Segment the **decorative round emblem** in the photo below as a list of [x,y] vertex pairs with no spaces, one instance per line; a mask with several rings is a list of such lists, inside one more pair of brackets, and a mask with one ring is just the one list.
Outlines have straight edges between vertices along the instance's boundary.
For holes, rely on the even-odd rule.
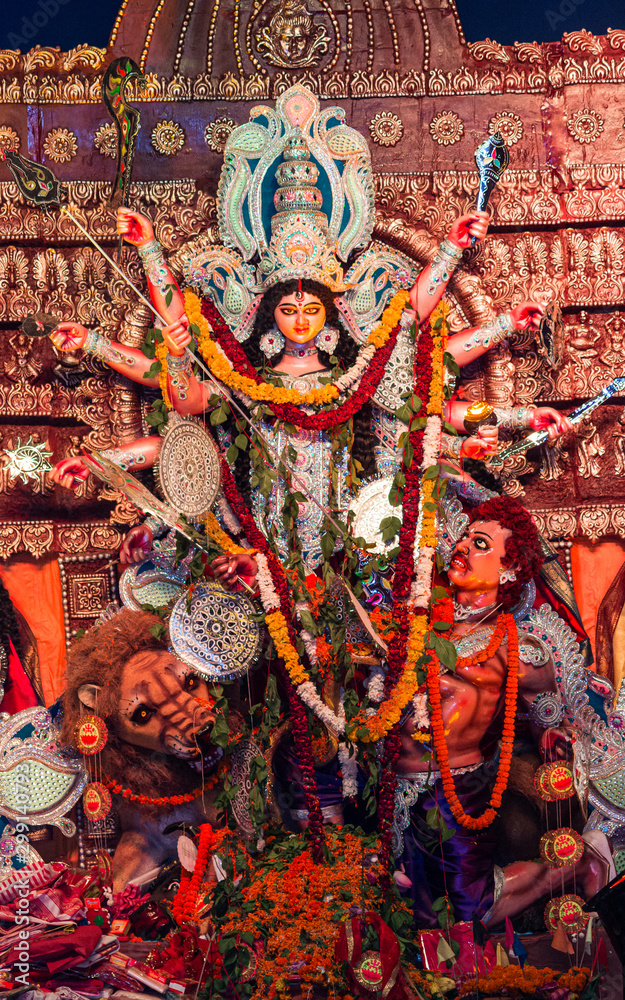
[[584,844],[582,839],[576,831],[570,828],[562,828],[548,832],[542,836],[540,844],[540,856],[544,863],[553,868],[562,867],[576,863],[582,856],[584,852]]
[[542,765],[536,770],[534,782],[536,791],[546,801],[554,801],[571,797],[574,792],[574,779],[573,772],[569,764],[561,762],[557,762]]
[[162,490],[166,500],[174,509],[192,518],[205,514],[212,507],[220,487],[220,465],[217,449],[212,439],[202,424],[194,420],[179,420],[166,432],[159,459],[159,477]]
[[24,445],[19,438],[14,448],[5,450],[5,455],[8,460],[7,468],[9,479],[18,477],[25,483],[43,473],[51,471],[52,467],[48,460],[53,453],[46,450],[45,442],[35,442],[32,435]]
[[261,637],[259,625],[251,618],[257,614],[257,609],[252,601],[243,594],[228,592],[217,582],[208,581],[196,586],[189,608],[186,593],[177,600],[172,611],[169,624],[172,647],[176,656],[196,669],[199,674],[209,681],[220,682],[241,677],[254,665],[259,654]]
[[542,692],[535,699],[530,708],[530,714],[533,721],[538,725],[544,728],[557,726],[561,721],[565,714],[565,710],[559,694],[551,692]]
[[204,131],[204,140],[211,150],[220,154],[224,152],[227,141],[231,133],[235,129],[236,124],[232,118],[218,118],[207,125]]
[[4,124],[0,125],[0,147],[15,152],[19,151],[20,141],[19,136],[11,126]]
[[599,113],[592,109],[583,109],[572,114],[567,121],[567,129],[574,140],[582,144],[594,143],[604,130],[604,120]]
[[368,551],[380,555],[393,545],[393,539],[384,540],[380,526],[383,519],[393,517],[401,519],[402,515],[402,506],[392,506],[389,500],[389,493],[392,483],[391,478],[383,478],[367,485],[359,490],[357,496],[352,502],[349,510],[353,513],[352,532],[354,538],[361,537],[369,544],[373,544],[374,548]]
[[151,142],[154,149],[159,153],[169,156],[175,155],[183,148],[186,136],[182,126],[176,122],[170,120],[157,122],[151,133]]
[[46,157],[54,162],[63,163],[68,162],[77,154],[77,138],[75,134],[67,129],[57,128],[51,130],[47,135],[43,144],[43,149]]
[[245,983],[255,978],[257,970],[258,962],[256,954],[252,947],[242,942],[238,942],[238,948],[246,951],[249,955],[249,964],[243,971],[239,973],[239,983]]
[[91,756],[101,751],[106,744],[108,736],[108,731],[105,723],[100,717],[93,715],[86,715],[80,720],[75,729],[75,745],[79,752],[87,756]]
[[373,142],[382,146],[394,146],[402,139],[404,132],[404,127],[400,118],[396,115],[390,112],[384,111],[375,115],[368,125]]
[[582,930],[587,924],[590,915],[583,910],[585,902],[581,897],[573,894],[567,894],[560,897],[555,897],[548,902],[545,908],[544,917],[547,928],[554,934],[561,922],[566,932],[571,933]]
[[489,135],[495,135],[498,131],[508,146],[516,144],[521,138],[523,134],[523,124],[521,118],[512,112],[508,111],[504,111],[492,117],[489,122]]
[[109,790],[100,782],[91,782],[86,787],[83,793],[83,805],[85,816],[92,822],[104,819],[109,813],[112,806],[112,799]]
[[252,821],[250,803],[250,795],[252,788],[252,782],[250,776],[250,767],[253,759],[263,754],[260,748],[255,742],[249,740],[241,740],[237,745],[231,757],[229,767],[232,785],[239,785],[235,798],[231,801],[234,817],[241,832],[248,838],[254,834],[254,826]]
[[117,154],[118,140],[117,129],[113,123],[107,123],[100,126],[96,131],[94,137],[94,144],[99,153],[106,157],[115,158]]
[[378,992],[383,983],[384,977],[381,956],[378,952],[367,951],[362,956],[353,969],[355,977],[360,985],[369,992]]
[[462,137],[464,133],[464,124],[462,119],[458,115],[451,111],[443,111],[434,117],[430,123],[429,128],[431,134],[433,138],[438,144],[446,146],[457,143]]

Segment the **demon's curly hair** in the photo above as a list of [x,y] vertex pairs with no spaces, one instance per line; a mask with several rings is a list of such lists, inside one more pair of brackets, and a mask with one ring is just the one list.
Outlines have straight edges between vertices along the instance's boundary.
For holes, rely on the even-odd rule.
[[511,534],[505,541],[505,557],[502,561],[506,567],[516,565],[516,581],[498,585],[498,599],[506,610],[520,601],[523,585],[537,576],[544,560],[540,544],[538,532],[531,515],[518,501],[511,497],[502,496],[489,499],[475,508],[470,513],[470,523],[496,521],[504,528],[510,530]]
[[[326,324],[339,332],[339,339],[333,354],[338,360],[340,367],[345,370],[354,364],[360,346],[343,327],[335,301],[336,295],[326,285],[307,279],[293,279],[274,285],[265,293],[256,313],[253,330],[249,338],[244,344],[244,350],[252,364],[260,369],[268,362],[260,349],[260,338],[275,326],[275,311],[282,298],[293,294],[300,289],[320,299],[326,311]],[[353,418],[354,442],[351,456],[361,464],[364,476],[375,475],[374,437],[371,425],[371,406],[367,402]],[[247,452],[240,452],[233,471],[240,491],[249,501],[250,495],[249,472],[249,457]],[[331,367],[330,355],[326,352],[319,351],[317,356],[325,367]],[[271,359],[274,366],[282,359],[282,352]]]
[[[186,793],[198,786],[198,777],[185,762],[174,757],[129,744],[120,738],[118,723],[122,676],[125,665],[135,654],[148,650],[161,652],[167,648],[167,642],[154,636],[150,630],[156,625],[163,625],[159,618],[145,612],[122,610],[104,623],[91,629],[71,647],[68,660],[65,690],[63,696],[62,743],[74,747],[74,729],[84,711],[77,693],[83,684],[100,685],[95,713],[106,720],[108,731],[107,743],[100,755],[103,771],[113,779],[139,793],[154,798]],[[143,814],[154,816],[163,809],[142,805]]]

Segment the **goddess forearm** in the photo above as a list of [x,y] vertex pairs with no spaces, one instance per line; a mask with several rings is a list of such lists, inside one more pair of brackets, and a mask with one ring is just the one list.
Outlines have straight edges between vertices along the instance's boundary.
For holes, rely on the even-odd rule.
[[182,415],[193,415],[203,412],[208,406],[210,394],[206,386],[197,379],[193,372],[193,366],[190,356],[186,353],[181,356],[173,356],[169,353],[166,358],[167,370],[167,387],[171,402],[176,411]]
[[153,467],[162,447],[162,439],[158,436],[148,436],[150,437],[139,438],[127,445],[102,452],[103,456],[114,462],[124,470],[133,471]]
[[184,300],[179,287],[167,263],[161,247],[157,240],[153,239],[137,248],[143,264],[150,291],[150,297],[156,309],[168,324],[172,324],[184,314]]
[[469,328],[450,337],[447,343],[447,351],[452,355],[459,366],[467,365],[506,339],[515,331],[516,327],[510,313],[506,312],[498,316],[493,322],[482,327]]
[[140,351],[117,342],[112,342],[97,330],[93,330],[88,333],[83,349],[86,353],[99,358],[116,371],[141,384],[153,386],[158,386],[158,379],[154,377],[150,378],[144,378],[153,363]]
[[421,273],[411,292],[411,305],[417,310],[419,323],[426,319],[440,300],[454,271],[462,258],[463,250],[448,239],[444,239],[440,245],[432,261]]

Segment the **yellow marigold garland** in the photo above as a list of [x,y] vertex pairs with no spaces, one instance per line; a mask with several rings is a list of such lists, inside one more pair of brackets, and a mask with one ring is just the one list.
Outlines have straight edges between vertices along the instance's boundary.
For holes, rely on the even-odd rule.
[[158,376],[159,384],[163,399],[168,410],[173,408],[168,392],[167,383],[167,358],[168,350],[166,345],[163,340],[162,342],[156,342],[155,351],[156,359],[161,363],[161,368]]
[[233,542],[227,534],[221,528],[213,512],[209,511],[206,515],[206,530],[209,537],[220,547],[226,552],[233,554],[246,554],[252,556],[256,553],[257,549],[242,547]]
[[[231,389],[239,390],[255,401],[283,404],[323,406],[338,398],[340,394],[335,385],[331,384],[302,393],[296,390],[275,386],[267,382],[258,384],[253,380],[236,372],[230,362],[220,350],[211,336],[210,325],[201,312],[201,303],[199,297],[188,288],[184,293],[186,313],[191,323],[199,330],[198,345],[208,367],[212,374]],[[393,298],[384,312],[381,321],[369,336],[368,343],[378,348],[382,347],[387,341],[392,331],[398,323],[409,296],[407,291],[401,290]]]
[[284,662],[293,684],[297,686],[309,680],[309,676],[302,666],[298,654],[290,640],[286,621],[281,611],[277,610],[267,614],[265,620],[270,635],[274,643],[278,655]]
[[431,319],[431,333],[434,346],[432,356],[432,375],[430,387],[429,398],[427,405],[427,414],[441,414],[443,402],[443,360],[447,337],[447,316],[450,308],[446,302],[441,301],[433,311]]

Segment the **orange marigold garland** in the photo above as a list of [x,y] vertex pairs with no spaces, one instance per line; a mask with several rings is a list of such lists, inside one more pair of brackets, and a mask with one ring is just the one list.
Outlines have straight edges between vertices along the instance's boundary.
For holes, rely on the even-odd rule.
[[474,830],[486,829],[494,820],[508,782],[513,749],[517,705],[519,661],[518,634],[515,620],[509,613],[498,616],[496,628],[487,648],[473,657],[458,658],[455,671],[484,662],[495,654],[500,647],[506,634],[508,638],[508,664],[505,700],[505,710],[501,751],[498,773],[488,807],[480,817],[471,817],[464,810],[455,791],[454,779],[451,773],[448,750],[445,736],[439,676],[440,663],[433,653],[428,668],[428,692],[431,708],[430,716],[434,749],[446,798],[456,821],[466,828]]

